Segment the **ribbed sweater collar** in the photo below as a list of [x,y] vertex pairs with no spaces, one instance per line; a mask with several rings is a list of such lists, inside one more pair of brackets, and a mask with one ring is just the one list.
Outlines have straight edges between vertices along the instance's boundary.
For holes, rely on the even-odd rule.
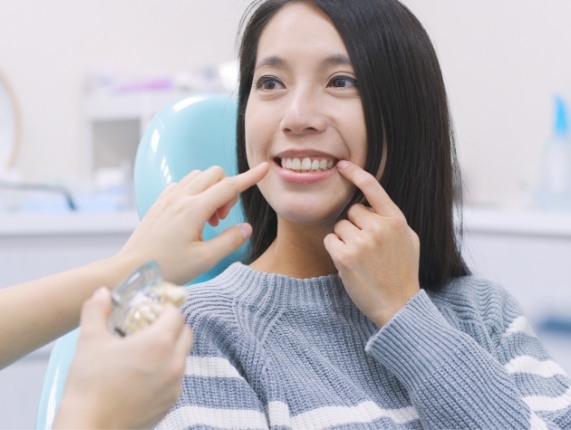
[[257,304],[269,300],[276,304],[289,305],[354,305],[346,293],[340,277],[335,274],[303,279],[295,278],[279,274],[262,272],[256,270],[239,262],[228,267],[225,271],[212,281],[212,283],[226,286],[232,290],[235,295],[241,297],[241,301]]

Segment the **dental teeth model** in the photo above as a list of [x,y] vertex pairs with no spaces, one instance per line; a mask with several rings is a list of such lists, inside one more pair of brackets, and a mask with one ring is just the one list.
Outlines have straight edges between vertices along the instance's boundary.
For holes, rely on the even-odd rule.
[[141,266],[112,291],[113,309],[109,321],[109,326],[111,331],[123,336],[132,334],[152,324],[160,314],[164,305],[169,304],[179,307],[186,301],[186,293],[182,287],[163,281],[160,269],[154,261]]
[[120,329],[126,335],[135,333],[153,323],[160,314],[164,304],[170,303],[178,307],[185,303],[186,297],[184,290],[180,287],[163,281],[162,283],[152,288],[146,293],[138,292],[133,298],[130,303],[130,308],[126,316]]

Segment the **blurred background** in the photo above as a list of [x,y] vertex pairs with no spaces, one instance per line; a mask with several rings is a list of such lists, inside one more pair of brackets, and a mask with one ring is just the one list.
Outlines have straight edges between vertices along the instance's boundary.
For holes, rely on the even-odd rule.
[[[136,147],[148,121],[162,107],[189,94],[201,92],[234,92],[237,26],[249,0],[139,0],[135,3],[122,0],[77,1],[73,0],[0,0],[0,288],[110,255],[120,248],[138,221],[133,205],[131,175]],[[426,28],[435,45],[445,77],[455,128],[458,154],[463,174],[465,206],[463,224],[465,253],[475,273],[500,283],[517,297],[534,328],[558,363],[571,372],[571,282],[568,272],[571,260],[571,154],[568,125],[571,100],[570,3],[566,0],[515,0],[464,2],[453,0],[404,0]],[[50,345],[0,373],[0,428],[28,428],[34,426],[36,402],[50,350]]]

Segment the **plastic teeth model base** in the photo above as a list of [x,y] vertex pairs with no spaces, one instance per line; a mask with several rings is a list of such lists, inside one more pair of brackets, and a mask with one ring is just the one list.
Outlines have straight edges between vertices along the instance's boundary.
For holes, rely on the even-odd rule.
[[174,284],[164,281],[160,268],[156,262],[152,261],[135,270],[112,291],[113,307],[109,320],[109,326],[111,331],[122,336],[130,335],[152,324],[159,316],[165,304],[171,304],[178,307],[186,302],[186,294],[183,288]]

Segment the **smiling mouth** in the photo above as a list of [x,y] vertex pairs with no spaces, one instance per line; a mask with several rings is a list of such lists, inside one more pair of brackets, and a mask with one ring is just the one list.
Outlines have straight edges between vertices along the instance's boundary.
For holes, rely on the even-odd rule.
[[304,157],[302,158],[292,157],[290,158],[277,158],[276,163],[285,169],[300,173],[311,172],[318,172],[332,169],[338,161],[330,158],[310,157]]

